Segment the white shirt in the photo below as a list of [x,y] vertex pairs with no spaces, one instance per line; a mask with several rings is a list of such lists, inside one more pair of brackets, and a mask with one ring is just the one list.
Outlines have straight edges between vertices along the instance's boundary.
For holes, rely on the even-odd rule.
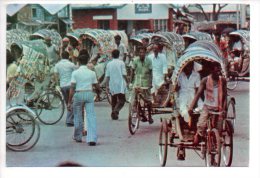
[[233,46],[233,50],[237,49],[238,50],[242,50],[242,44],[240,40],[236,42],[235,42]]
[[[195,96],[195,88],[198,88],[200,85],[200,76],[198,72],[196,72],[193,70],[191,74],[188,78],[184,72],[181,73],[178,80],[178,84],[180,87],[180,89],[178,93],[178,102],[181,116],[185,119],[184,120],[188,122],[189,118],[188,109],[192,101]],[[203,104],[201,100],[199,100],[198,103],[198,107],[201,108]]]
[[122,60],[123,60],[125,54],[127,54],[127,50],[124,44],[122,43],[120,43],[118,47],[116,44],[116,49],[118,49],[120,53],[119,55],[119,59]]
[[72,74],[71,81],[71,83],[76,83],[76,91],[78,91],[87,90],[92,91],[92,85],[98,83],[97,80],[95,72],[87,68],[87,66],[83,65],[84,66],[80,66],[79,69],[75,70]]
[[198,88],[200,85],[200,76],[198,72],[192,71],[191,76],[190,74],[189,79],[184,72],[181,73],[179,77],[178,84],[180,87],[179,93],[184,93],[182,94],[189,93],[194,97],[195,93],[195,88]]
[[126,75],[126,70],[125,65],[123,61],[119,59],[113,59],[112,61],[107,64],[106,73],[106,77],[110,77],[109,84],[109,88],[112,95],[122,93],[123,95],[126,91],[126,83],[124,78],[123,75]]
[[63,87],[70,86],[72,72],[77,68],[75,64],[71,62],[67,59],[63,59],[57,63],[54,68],[54,72],[59,74],[60,80],[60,87]]
[[164,82],[164,74],[167,74],[168,71],[167,66],[167,62],[165,54],[161,53],[158,53],[157,59],[154,54],[154,52],[147,57],[152,61],[152,73],[153,77],[152,82],[153,87],[152,90],[152,94],[154,91],[155,93],[157,89],[159,89]]

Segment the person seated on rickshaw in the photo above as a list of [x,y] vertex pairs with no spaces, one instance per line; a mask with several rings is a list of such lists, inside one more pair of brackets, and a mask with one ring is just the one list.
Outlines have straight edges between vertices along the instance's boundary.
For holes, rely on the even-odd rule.
[[240,51],[236,50],[232,50],[230,53],[230,55],[228,59],[228,70],[229,74],[232,73],[237,73],[239,70],[239,62],[241,59]]
[[[211,72],[211,74],[206,77],[204,77],[201,81],[199,88],[190,106],[188,111],[191,116],[192,116],[194,107],[203,92],[205,96],[203,108],[201,113],[200,114],[197,125],[197,131],[194,137],[193,145],[197,145],[202,139],[204,134],[202,134],[206,131],[208,115],[209,115],[209,111],[219,112],[223,112],[218,117],[218,123],[221,123],[222,119],[225,114],[227,93],[226,86],[226,80],[221,74],[221,66],[220,64],[216,62],[212,62],[210,66]],[[220,129],[222,127],[216,127]],[[217,126],[221,126],[221,124],[220,125]]]
[[[194,62],[190,62],[185,66],[178,79],[178,82],[175,89],[178,94],[179,112],[181,117],[180,119],[182,127],[183,128],[189,128],[190,118],[188,111],[190,105],[200,85],[200,74],[196,71],[194,69]],[[198,104],[198,108],[201,108],[202,104],[202,102],[199,98]]]
[[153,98],[153,103],[157,103],[158,105],[158,102],[156,98],[156,96],[159,90],[163,85],[163,84],[167,83],[167,73],[168,71],[167,66],[167,62],[165,54],[159,52],[159,46],[158,44],[154,44],[153,47],[153,53],[148,56],[149,60],[151,60],[152,64],[152,87],[151,91]]
[[152,84],[151,86],[152,76],[152,63],[146,55],[146,48],[144,47],[140,47],[139,52],[139,56],[135,57],[133,60],[133,62],[131,68],[131,81],[133,81],[133,91],[132,93],[130,102],[131,102],[133,106],[134,102],[136,91],[137,90],[141,88],[142,96],[144,97],[146,106],[147,106],[148,110],[148,118],[143,117],[142,121],[146,122],[147,120],[151,125],[153,122],[153,120],[151,116],[151,109],[152,105],[151,100],[151,91],[150,91]]

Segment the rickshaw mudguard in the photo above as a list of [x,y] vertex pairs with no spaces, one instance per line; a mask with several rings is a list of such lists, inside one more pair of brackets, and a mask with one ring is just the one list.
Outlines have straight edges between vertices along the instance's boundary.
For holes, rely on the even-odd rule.
[[7,108],[6,115],[6,116],[11,113],[18,110],[18,111],[22,111],[26,112],[30,114],[35,118],[37,117],[35,112],[31,109],[25,105],[16,105],[14,106],[13,106],[9,108]]

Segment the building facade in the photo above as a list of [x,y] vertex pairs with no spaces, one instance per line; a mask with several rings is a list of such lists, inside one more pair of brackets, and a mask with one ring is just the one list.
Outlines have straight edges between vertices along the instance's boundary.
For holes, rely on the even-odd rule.
[[137,32],[144,29],[148,29],[152,31],[160,30],[161,31],[172,31],[173,25],[173,6],[168,4],[120,4],[116,5],[106,4],[95,5],[91,4],[92,5],[72,5],[72,15],[74,23],[73,26],[74,29],[81,28],[97,28],[115,30],[124,30],[129,35],[134,32]]

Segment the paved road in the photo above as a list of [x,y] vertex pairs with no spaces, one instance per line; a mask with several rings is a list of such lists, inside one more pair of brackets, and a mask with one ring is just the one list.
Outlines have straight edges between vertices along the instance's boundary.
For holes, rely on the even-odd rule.
[[[57,166],[60,162],[67,161],[74,161],[84,166],[99,167],[137,167],[141,166],[146,167],[160,167],[158,155],[158,138],[160,122],[160,117],[167,117],[166,115],[153,117],[155,121],[151,126],[147,123],[141,123],[140,128],[134,136],[131,136],[128,130],[127,121],[128,105],[125,106],[120,114],[120,118],[117,122],[110,119],[110,108],[108,104],[104,102],[96,103],[97,122],[98,128],[98,145],[95,147],[88,146],[85,142],[81,143],[75,143],[72,139],[73,128],[69,128],[65,127],[65,116],[57,125],[48,126],[41,124],[41,136],[39,141],[33,149],[27,152],[14,152],[7,150],[7,157],[6,162],[8,167],[50,167]],[[248,166],[249,162],[249,83],[243,81],[234,92],[229,93],[236,98],[237,103],[236,107],[237,113],[237,119],[234,138],[234,157],[232,166]],[[166,166],[173,167],[180,167],[193,166],[198,167],[205,166],[204,161],[200,159],[194,151],[190,150],[186,150],[186,161],[177,161],[176,156],[176,150],[170,147]]]

